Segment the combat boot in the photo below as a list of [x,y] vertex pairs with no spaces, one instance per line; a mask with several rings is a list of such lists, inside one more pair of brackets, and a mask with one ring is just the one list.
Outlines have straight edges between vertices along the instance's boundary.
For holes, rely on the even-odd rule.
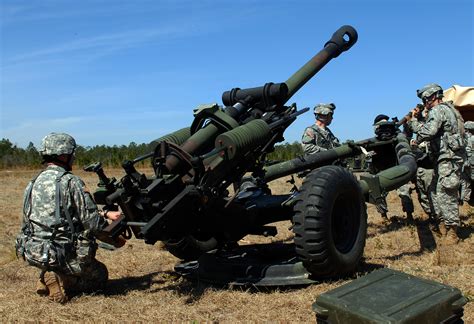
[[36,293],[41,296],[48,296],[49,292],[48,288],[42,279],[38,279],[37,283],[36,284]]
[[449,225],[451,226],[446,226],[447,228],[446,240],[446,244],[451,245],[453,245],[458,244],[459,240],[459,238],[457,234],[457,226],[455,225]]
[[64,288],[64,284],[61,276],[53,272],[46,272],[44,276],[44,280],[48,290],[49,290],[49,294],[48,298],[53,301],[63,304],[67,302],[69,298],[68,297]]

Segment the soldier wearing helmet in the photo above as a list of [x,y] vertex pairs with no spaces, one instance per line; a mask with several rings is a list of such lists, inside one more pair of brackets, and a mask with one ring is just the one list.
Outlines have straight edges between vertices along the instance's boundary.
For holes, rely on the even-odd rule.
[[302,137],[302,141],[303,149],[305,154],[311,154],[331,149],[340,145],[340,141],[336,138],[328,127],[331,124],[336,106],[332,103],[326,104],[322,103],[314,106],[314,112],[316,121],[313,125],[306,128]]
[[447,243],[456,243],[460,240],[457,235],[457,228],[460,224],[458,198],[461,181],[461,174],[465,154],[463,134],[463,126],[459,121],[459,117],[451,103],[443,101],[443,89],[437,84],[429,84],[416,91],[417,95],[422,101],[428,111],[427,120],[423,123],[417,120],[416,111],[412,111],[412,118],[408,117],[409,125],[417,135],[416,143],[429,142],[429,151],[435,164],[433,178],[433,185],[432,200],[435,214],[440,222],[439,230]]
[[[96,205],[82,180],[71,173],[76,146],[76,142],[72,136],[64,133],[52,133],[44,137],[39,151],[45,167],[28,185],[25,191],[24,198],[22,224],[20,232],[16,240],[16,248],[17,256],[22,258],[30,264],[41,269],[40,277],[37,283],[36,289],[37,293],[59,303],[63,303],[68,300],[72,292],[88,292],[103,288],[108,278],[108,271],[104,264],[95,259],[95,254],[97,249],[96,238],[108,240],[102,231],[108,224],[105,217],[111,220],[117,219],[121,213],[117,211],[99,211]],[[118,240],[114,242],[107,241],[118,247],[124,244],[124,240]]]

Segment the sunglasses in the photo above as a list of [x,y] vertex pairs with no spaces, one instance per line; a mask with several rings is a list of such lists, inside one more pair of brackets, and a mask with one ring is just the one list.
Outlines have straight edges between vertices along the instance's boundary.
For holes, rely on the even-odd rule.
[[431,101],[434,100],[435,97],[433,96],[429,96],[431,97],[426,97],[422,98],[422,99],[423,104],[427,104],[426,103]]

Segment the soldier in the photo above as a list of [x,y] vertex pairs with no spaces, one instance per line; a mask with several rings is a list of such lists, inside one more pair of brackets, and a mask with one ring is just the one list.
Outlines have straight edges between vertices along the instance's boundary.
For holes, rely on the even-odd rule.
[[[96,205],[82,180],[71,173],[75,157],[76,142],[70,135],[62,133],[52,133],[43,138],[40,153],[46,168],[29,183],[25,190],[23,208],[23,213],[21,230],[16,240],[16,248],[17,256],[22,258],[32,265],[41,269],[40,277],[37,283],[37,293],[43,296],[48,296],[50,300],[64,304],[70,297],[71,293],[96,291],[103,288],[108,278],[108,272],[106,266],[94,258],[97,248],[95,237],[107,241],[107,237],[102,231],[108,224],[105,218],[116,220],[120,215],[120,211],[99,211]],[[121,238],[111,243],[117,247],[121,246],[126,242]]]
[[429,141],[430,151],[435,162],[435,166],[433,178],[434,188],[432,195],[432,199],[435,213],[440,221],[440,230],[442,235],[447,238],[446,242],[452,243],[456,243],[460,240],[457,235],[457,228],[460,223],[458,201],[458,193],[463,162],[464,139],[461,136],[457,117],[451,104],[443,101],[443,90],[438,84],[428,84],[417,91],[417,96],[422,100],[425,107],[428,111],[428,117],[425,123],[420,123],[417,119],[415,110],[412,111],[412,117],[407,118],[410,126],[417,135],[416,144],[425,141]]
[[312,154],[334,148],[340,146],[340,141],[336,138],[328,127],[331,124],[336,107],[333,103],[325,104],[320,103],[314,107],[314,112],[316,120],[314,125],[306,128],[302,137],[302,141],[303,149],[305,154]]
[[464,132],[465,148],[466,153],[465,158],[465,162],[463,166],[463,170],[461,180],[460,201],[472,203],[471,196],[472,190],[471,186],[471,182],[473,178],[474,156],[474,139],[473,135],[474,127],[474,122],[470,121],[465,121],[464,126],[465,134]]
[[[438,232],[438,229],[434,214],[434,210],[431,197],[432,187],[433,169],[426,168],[419,165],[417,169],[415,184],[415,189],[417,193],[419,203],[424,211],[429,217],[430,222],[432,222],[434,226],[434,230]],[[426,157],[429,153],[429,142],[422,142],[418,145],[416,140],[411,140],[412,149],[418,160]],[[424,123],[427,119],[428,110],[424,109],[423,105],[419,104],[415,109],[418,113],[415,115],[419,123]],[[410,127],[406,124],[407,128]]]

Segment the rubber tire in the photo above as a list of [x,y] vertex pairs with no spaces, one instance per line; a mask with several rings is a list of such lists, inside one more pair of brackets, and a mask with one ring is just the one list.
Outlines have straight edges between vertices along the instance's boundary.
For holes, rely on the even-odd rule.
[[218,245],[218,241],[213,237],[206,240],[200,240],[191,235],[176,239],[171,239],[164,242],[165,248],[172,254],[178,258],[185,261],[191,261],[196,260],[203,254],[209,251],[216,249]]
[[313,170],[303,181],[294,209],[295,213],[293,217],[295,238],[294,238],[296,253],[303,262],[304,267],[315,277],[322,278],[342,277],[353,272],[362,258],[365,245],[367,230],[367,215],[365,202],[357,180],[347,169],[337,166],[330,165]]

